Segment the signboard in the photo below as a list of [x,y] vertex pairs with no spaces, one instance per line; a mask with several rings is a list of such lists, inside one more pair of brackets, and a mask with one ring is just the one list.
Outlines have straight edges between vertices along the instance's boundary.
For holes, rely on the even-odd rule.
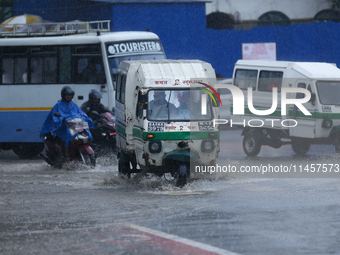
[[107,47],[108,57],[116,57],[134,54],[156,54],[163,53],[163,50],[161,44],[159,40],[155,40],[151,41],[150,40],[148,41],[128,41],[111,43],[107,43]]
[[242,59],[245,60],[269,60],[276,61],[276,43],[243,43],[242,46]]

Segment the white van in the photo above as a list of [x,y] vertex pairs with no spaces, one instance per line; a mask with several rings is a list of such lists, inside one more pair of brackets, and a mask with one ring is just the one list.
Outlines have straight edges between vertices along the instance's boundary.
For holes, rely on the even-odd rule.
[[[244,135],[243,146],[245,153],[250,156],[256,156],[260,151],[262,145],[268,145],[275,148],[279,148],[284,144],[291,144],[295,154],[303,155],[307,153],[311,144],[334,144],[336,152],[340,152],[339,134],[340,130],[340,70],[334,64],[326,63],[298,62],[274,61],[240,60],[235,65],[233,75],[233,84],[242,90],[244,94],[251,93],[252,102],[249,103],[254,107],[250,109],[246,95],[244,102],[244,115],[232,115],[232,122],[242,124],[244,128],[242,135]],[[276,110],[269,115],[263,116],[252,114],[258,110],[266,110],[274,108],[273,100],[277,90],[277,103]],[[291,101],[303,100],[310,95],[310,99],[305,101],[300,107],[294,104],[284,104],[281,109],[282,97]],[[293,92],[295,88],[299,88],[301,92]]]
[[133,173],[143,171],[161,176],[169,172],[179,187],[185,185],[186,179],[190,177],[190,170],[194,164],[203,165],[215,165],[215,160],[219,151],[219,130],[213,126],[213,119],[218,119],[219,113],[218,105],[213,104],[208,96],[205,104],[201,102],[202,95],[206,93],[207,89],[205,85],[212,86],[216,84],[215,72],[209,63],[197,60],[154,60],[150,61],[124,61],[119,65],[116,92],[116,102],[115,106],[119,173],[129,176]]

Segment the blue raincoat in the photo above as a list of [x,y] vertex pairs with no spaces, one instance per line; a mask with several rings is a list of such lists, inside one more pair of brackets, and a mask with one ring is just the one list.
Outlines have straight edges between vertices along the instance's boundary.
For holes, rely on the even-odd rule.
[[[74,140],[77,135],[72,136],[69,130],[65,121],[70,120],[74,118],[80,118],[85,120],[88,124],[90,129],[95,127],[91,119],[81,110],[77,104],[72,101],[68,102],[64,100],[59,100],[49,113],[43,125],[42,129],[39,136],[43,139],[46,134],[51,133],[53,137],[57,136],[65,141],[67,147],[72,140]],[[93,140],[93,138],[90,132],[86,130],[86,132],[90,139]],[[61,113],[61,117],[54,116],[55,111]]]

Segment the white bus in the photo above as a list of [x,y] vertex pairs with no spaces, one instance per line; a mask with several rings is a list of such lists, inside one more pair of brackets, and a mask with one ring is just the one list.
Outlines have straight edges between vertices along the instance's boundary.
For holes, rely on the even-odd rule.
[[[75,29],[74,24],[57,23],[42,24],[39,30],[34,32],[29,25],[22,33],[23,26],[16,25],[10,30],[0,24],[0,68],[2,72],[2,79],[0,79],[0,149],[7,150],[11,149],[22,158],[32,157],[38,154],[43,148],[43,144],[39,134],[44,121],[48,113],[57,101],[61,99],[60,90],[66,85],[72,87],[75,92],[74,100],[79,106],[88,99],[88,94],[91,89],[97,89],[101,91],[103,97],[101,102],[111,110],[115,103],[115,93],[114,88],[115,78],[119,63],[124,60],[165,59],[165,54],[160,39],[156,34],[149,32],[110,32],[110,21],[98,21],[78,23]],[[82,71],[87,67],[89,63],[93,63],[96,69],[95,74],[89,78],[82,75]]]

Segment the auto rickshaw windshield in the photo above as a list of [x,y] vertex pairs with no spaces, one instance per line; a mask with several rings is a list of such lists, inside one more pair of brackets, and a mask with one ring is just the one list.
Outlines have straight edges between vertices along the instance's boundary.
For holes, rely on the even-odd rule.
[[202,95],[206,93],[202,90],[196,89],[187,90],[150,90],[148,93],[148,119],[151,120],[178,121],[205,121],[213,119],[210,99],[211,98],[207,97],[206,106],[206,115],[202,110],[202,105],[201,101]]

